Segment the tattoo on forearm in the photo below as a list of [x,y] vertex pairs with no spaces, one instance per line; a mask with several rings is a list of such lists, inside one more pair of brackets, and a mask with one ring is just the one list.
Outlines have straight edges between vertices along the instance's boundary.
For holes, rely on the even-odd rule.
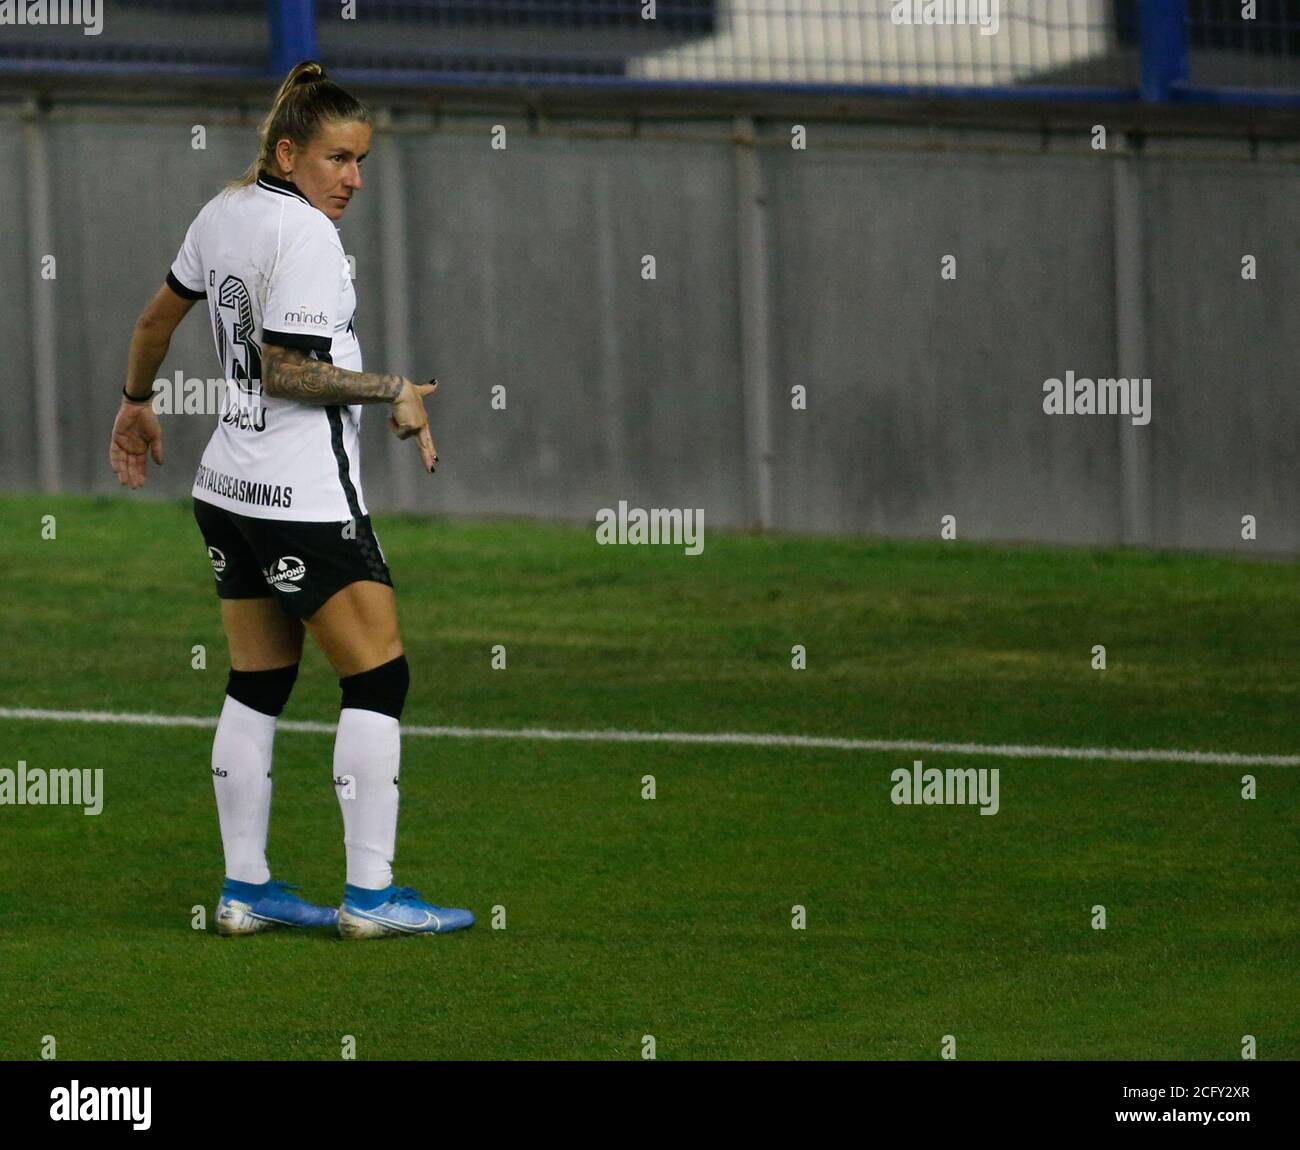
[[401,389],[401,377],[393,374],[351,371],[326,362],[315,360],[300,350],[268,344],[262,352],[263,392],[272,397],[322,405],[390,402]]

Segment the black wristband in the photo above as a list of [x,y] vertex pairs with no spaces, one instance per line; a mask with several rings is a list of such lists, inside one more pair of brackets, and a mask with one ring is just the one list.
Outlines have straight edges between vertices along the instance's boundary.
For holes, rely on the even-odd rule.
[[125,385],[122,390],[123,396],[127,401],[138,405],[151,404],[153,398],[153,394],[146,398],[142,399],[130,396],[127,392]]

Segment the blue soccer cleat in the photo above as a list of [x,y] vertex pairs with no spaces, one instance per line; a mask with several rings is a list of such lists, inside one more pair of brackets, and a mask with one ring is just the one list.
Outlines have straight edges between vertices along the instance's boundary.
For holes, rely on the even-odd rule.
[[475,921],[474,915],[466,909],[437,906],[423,900],[414,888],[390,886],[387,891],[374,893],[363,901],[378,905],[362,906],[360,898],[348,890],[338,912],[338,932],[346,939],[360,939],[446,933],[471,927]]
[[300,887],[273,881],[268,882],[263,892],[256,896],[247,893],[247,884],[233,884],[227,880],[218,903],[216,915],[217,933],[223,936],[247,935],[282,926],[306,928],[331,927],[338,923],[338,912],[335,908],[313,905],[292,892]]

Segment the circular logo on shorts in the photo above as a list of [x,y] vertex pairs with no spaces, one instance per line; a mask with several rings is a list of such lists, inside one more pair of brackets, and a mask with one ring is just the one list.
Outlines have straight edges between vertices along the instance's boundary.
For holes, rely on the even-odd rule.
[[219,580],[227,564],[226,558],[221,550],[215,547],[209,546],[207,549],[209,557],[215,576]]
[[270,569],[264,572],[267,582],[276,589],[285,592],[298,592],[300,588],[294,585],[303,579],[307,567],[298,557],[285,556],[273,563]]

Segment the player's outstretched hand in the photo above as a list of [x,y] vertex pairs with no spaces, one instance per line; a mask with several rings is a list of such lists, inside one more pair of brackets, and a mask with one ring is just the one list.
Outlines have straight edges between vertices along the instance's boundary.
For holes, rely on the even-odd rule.
[[416,437],[426,471],[431,473],[435,471],[438,458],[429,427],[423,401],[424,397],[433,393],[438,385],[436,379],[427,384],[417,385],[404,378],[402,387],[392,404],[393,411],[388,420],[389,426],[400,439]]
[[164,459],[160,421],[149,404],[130,404],[124,399],[117,414],[112,431],[110,449],[110,463],[121,483],[134,489],[144,486],[146,472],[146,454],[151,455],[156,465],[162,466]]

